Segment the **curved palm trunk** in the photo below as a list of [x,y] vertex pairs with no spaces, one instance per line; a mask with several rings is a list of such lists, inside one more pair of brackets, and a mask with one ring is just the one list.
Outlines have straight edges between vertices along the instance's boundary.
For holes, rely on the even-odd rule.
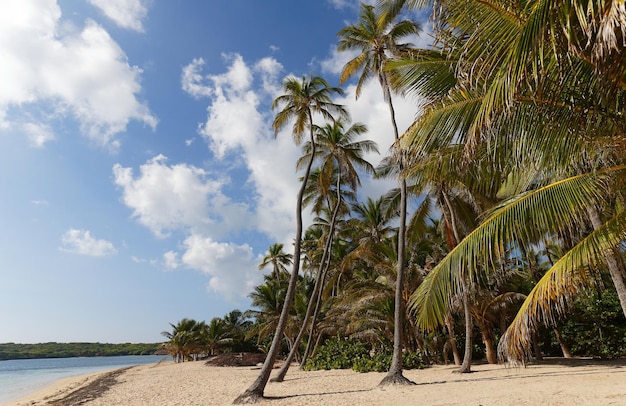
[[554,327],[553,330],[561,348],[562,352],[564,358],[571,358],[572,354],[567,344],[564,340],[561,334],[559,329],[556,327]]
[[[314,308],[317,308],[320,298],[320,294],[323,284],[323,277],[330,263],[330,254],[337,215],[339,211],[341,203],[341,187],[340,189],[341,172],[339,172],[337,182],[337,201],[332,215],[331,222],[329,226],[328,237],[325,243],[324,250],[316,278],[316,282],[308,304],[305,316],[302,325],[296,338],[293,346],[285,362],[279,371],[276,377],[271,380],[274,382],[282,382],[294,358],[302,338],[305,332]],[[306,360],[304,358],[301,363],[302,366]],[[310,343],[312,336],[312,332],[309,339]]]
[[490,324],[477,318],[477,322],[479,326],[483,343],[485,345],[486,357],[488,364],[497,364],[497,354],[494,337]]
[[445,324],[448,331],[449,337],[449,341],[452,353],[453,353],[454,362],[456,366],[460,366],[462,362],[458,349],[454,331],[454,321],[452,315],[450,311],[448,311],[445,320]]
[[[405,312],[405,307],[403,295],[405,267],[405,251],[407,207],[407,188],[406,181],[403,176],[403,164],[404,160],[401,155],[399,158],[399,170],[401,195],[399,227],[398,235],[397,268],[394,317],[394,339],[393,354],[391,366],[386,376],[380,383],[380,385],[398,384],[415,384],[403,375],[402,353],[403,349],[403,323]],[[399,140],[399,134],[396,122],[394,109],[389,88],[383,76],[380,76],[380,80],[389,108],[394,132],[395,140]]]
[[[303,370],[309,355],[310,355],[313,340],[315,323],[316,323],[319,312],[321,305],[321,298],[323,289],[319,289],[318,295],[314,312],[312,316],[309,332],[309,336],[303,357],[300,365],[300,369]],[[328,270],[330,266],[330,260],[322,273],[321,285],[324,286]],[[316,348],[321,338],[321,334],[316,341]]]
[[[561,348],[562,352],[564,358],[571,358],[572,354],[569,347],[563,338],[557,326],[553,326],[553,331]],[[549,262],[550,267],[554,266],[554,262],[546,245],[545,254]],[[537,282],[533,276],[533,282]],[[526,255],[525,251],[523,255]],[[534,271],[533,274],[534,276]]]
[[303,227],[302,214],[302,206],[304,193],[314,158],[316,146],[313,134],[313,126],[311,117],[309,117],[311,145],[311,158],[308,163],[304,174],[304,178],[297,197],[297,206],[296,210],[297,224],[295,241],[294,246],[293,267],[285,299],[277,327],[273,338],[272,343],[258,377],[248,389],[234,400],[232,404],[239,404],[256,403],[263,395],[265,387],[268,381],[275,361],[281,346],[282,338],[285,330],[289,315],[290,308],[294,298],[297,283],[300,264],[302,232]]
[[[460,368],[457,372],[461,373],[467,373],[471,372],[473,323],[472,321],[470,297],[469,292],[469,284],[466,278],[468,275],[461,275],[462,295],[462,299],[464,311],[465,329],[465,347],[463,360]],[[455,245],[460,242],[460,235],[457,228],[456,219],[452,205],[446,192],[444,190],[443,195],[450,219],[450,225],[454,235]]]
[[[626,282],[624,279],[624,267],[622,263],[615,253],[608,251],[604,253],[605,261],[618,296],[623,313],[626,317]],[[593,227],[597,231],[603,224],[600,218],[600,215],[595,207],[588,207],[587,211]]]

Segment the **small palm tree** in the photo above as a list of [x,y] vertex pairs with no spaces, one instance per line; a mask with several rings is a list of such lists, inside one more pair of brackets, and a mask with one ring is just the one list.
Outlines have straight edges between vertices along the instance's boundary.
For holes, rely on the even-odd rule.
[[283,250],[283,244],[277,243],[270,246],[268,254],[264,256],[263,260],[259,266],[259,270],[263,269],[271,264],[274,274],[275,278],[278,279],[280,273],[289,273],[286,267],[292,264],[293,255],[285,253]]

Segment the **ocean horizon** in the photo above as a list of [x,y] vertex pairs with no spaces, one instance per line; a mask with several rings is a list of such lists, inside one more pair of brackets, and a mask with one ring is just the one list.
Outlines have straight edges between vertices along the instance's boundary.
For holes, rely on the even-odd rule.
[[130,366],[157,363],[172,358],[164,355],[137,355],[129,356],[83,357],[4,360],[0,362],[0,406],[13,401],[51,385],[57,381],[71,377]]

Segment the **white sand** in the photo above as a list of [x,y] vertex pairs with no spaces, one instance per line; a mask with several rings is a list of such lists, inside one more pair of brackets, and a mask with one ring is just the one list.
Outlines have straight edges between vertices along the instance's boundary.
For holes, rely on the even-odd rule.
[[[418,384],[413,386],[377,387],[385,373],[358,373],[348,370],[302,372],[294,364],[283,383],[268,383],[264,394],[272,400],[264,400],[262,404],[281,405],[518,405],[626,405],[626,360],[611,361],[571,360],[565,362],[553,361],[523,368],[509,368],[499,365],[474,365],[472,374],[456,374],[454,366],[436,366],[422,370],[405,371],[405,376]],[[228,405],[256,379],[259,370],[248,367],[206,367],[203,362],[136,366],[117,376],[117,382],[99,397],[86,403],[74,402],[66,404],[143,406],[192,405]],[[100,373],[58,383],[52,387],[10,404],[14,406],[41,406],[60,398],[106,374]]]

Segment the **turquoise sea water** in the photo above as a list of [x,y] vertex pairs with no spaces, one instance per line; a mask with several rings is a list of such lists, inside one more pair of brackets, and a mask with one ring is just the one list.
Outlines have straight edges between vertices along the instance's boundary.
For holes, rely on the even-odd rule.
[[44,359],[14,360],[0,361],[0,405],[22,397],[50,385],[56,381],[69,377],[130,366],[154,363],[164,360],[164,356],[146,356],[87,357]]

